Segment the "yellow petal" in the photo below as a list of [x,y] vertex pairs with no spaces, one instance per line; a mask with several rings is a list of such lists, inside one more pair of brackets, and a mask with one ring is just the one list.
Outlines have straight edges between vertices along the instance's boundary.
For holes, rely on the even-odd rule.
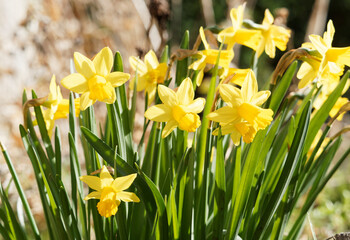
[[62,86],[70,90],[79,94],[81,94],[88,91],[89,89],[88,85],[88,81],[86,79],[82,74],[78,73],[73,73],[62,79],[61,82]]
[[131,174],[126,176],[121,177],[117,177],[113,182],[112,184],[113,188],[117,191],[122,191],[130,187],[130,186],[133,182],[137,176],[136,172],[135,174]]
[[231,9],[230,14],[231,19],[234,30],[236,30],[241,27],[241,26],[243,19],[245,7],[246,3],[245,3],[235,8]]
[[327,31],[324,33],[323,38],[328,48],[330,48],[332,44],[333,39],[335,31],[335,30],[332,20],[329,20],[327,26]]
[[246,77],[246,78],[243,83],[242,86],[241,90],[242,96],[245,102],[251,102],[251,101],[253,97],[258,91],[258,86],[257,81],[255,77],[255,75],[253,71],[249,71]]
[[96,71],[93,62],[88,58],[81,54],[77,52],[75,52],[74,55],[75,69],[76,67],[77,72],[83,75],[86,79],[90,79],[92,77],[96,74]]
[[316,49],[318,51],[319,51],[322,56],[324,56],[327,50],[328,49],[326,44],[322,38],[320,36],[316,35],[310,35],[309,38],[312,43]]
[[145,89],[145,93],[146,91],[148,95],[148,106],[150,106],[153,102],[155,98],[156,93],[156,89],[157,85],[158,84],[154,83],[150,85],[147,85],[149,86]]
[[205,103],[205,99],[203,98],[197,98],[188,105],[186,106],[184,106],[184,108],[186,112],[199,113],[204,109]]
[[198,72],[195,81],[196,79],[196,85],[199,86],[201,85],[204,75],[204,68],[202,69]]
[[235,106],[241,104],[242,100],[241,90],[231,85],[227,84],[221,84],[219,88],[220,95],[224,101],[230,105],[231,106]]
[[177,98],[175,92],[171,89],[163,85],[158,85],[158,94],[162,102],[166,105],[170,107],[177,103]]
[[53,75],[51,79],[49,90],[50,88],[50,91],[49,100],[53,100],[57,99],[57,88],[55,75]]
[[109,47],[105,47],[97,54],[93,60],[94,68],[95,66],[96,73],[102,76],[107,76],[110,72],[112,68],[113,64],[113,54],[110,48]]
[[111,72],[113,73],[109,73],[106,78],[107,81],[110,82],[113,87],[118,87],[120,86],[130,79],[130,74],[125,73],[121,72]]
[[206,49],[210,49],[210,47],[207,41],[206,40],[205,34],[202,26],[201,26],[199,31],[202,42],[205,48]]
[[89,98],[90,92],[85,92],[87,93],[83,93],[80,98],[80,107],[81,111],[83,111],[89,107],[89,106],[93,105],[96,100],[93,100]]
[[241,134],[236,130],[232,132],[230,136],[232,140],[234,145],[238,146],[240,144]]
[[271,58],[274,58],[275,56],[276,48],[275,50],[275,45],[274,41],[270,38],[268,38],[267,40],[266,38],[265,47],[265,51],[267,55]]
[[206,56],[201,52],[199,52],[199,54],[200,58],[194,62],[188,67],[189,69],[198,70],[203,70],[205,68],[206,64]]
[[165,126],[162,132],[162,138],[164,138],[168,136],[178,125],[178,123],[174,120],[170,120]]
[[101,192],[94,191],[94,192],[89,193],[84,199],[84,200],[95,199],[100,199],[101,193]]
[[231,43],[231,46],[234,40],[235,32],[233,28],[234,27],[230,27],[228,28],[227,28],[221,31],[220,32],[218,35],[218,41],[224,43],[224,44],[228,44]]
[[301,79],[298,85],[299,90],[300,89],[303,88],[315,79],[317,75],[317,72],[314,71],[311,65],[310,66],[307,62],[303,62],[297,74],[297,78],[300,79]]
[[233,121],[236,121],[239,117],[238,113],[236,108],[234,108],[227,106],[225,106],[221,108],[216,110],[216,111],[209,113],[207,116],[208,119],[216,122],[220,122],[220,124],[227,124]]
[[194,92],[192,83],[191,79],[187,77],[187,78],[183,80],[178,89],[176,93],[177,101],[178,104],[187,105],[188,105],[193,101],[194,97]]
[[263,21],[263,25],[268,25],[266,26],[273,24],[274,20],[274,18],[269,10],[270,9],[266,9],[264,15],[265,13]]
[[121,192],[117,193],[117,199],[121,200],[125,202],[140,202],[140,200],[136,195],[135,193],[129,192]]
[[146,73],[147,72],[147,68],[146,64],[139,59],[139,57],[135,57],[133,56],[129,58],[129,61],[130,65],[135,72],[136,70],[138,75],[142,75]]
[[150,50],[145,56],[144,61],[145,59],[145,63],[148,69],[156,69],[158,67],[159,63],[156,55],[153,50]]
[[238,29],[235,34],[234,36],[234,40],[235,42],[248,47],[254,50],[256,50],[259,45],[260,40],[262,36],[261,37],[261,32],[257,30],[243,29]]
[[146,111],[144,115],[147,119],[149,119],[153,121],[162,122],[167,122],[172,119],[172,113],[171,108],[167,106],[164,104],[160,104],[153,106]]
[[268,99],[271,94],[271,92],[267,90],[265,91],[261,91],[254,95],[251,101],[252,104],[256,104],[254,105],[260,106]]
[[101,180],[100,178],[96,176],[92,176],[86,175],[87,176],[82,176],[81,175],[80,180],[83,182],[87,184],[88,184],[88,186],[92,189],[93,189],[97,191],[101,191]]

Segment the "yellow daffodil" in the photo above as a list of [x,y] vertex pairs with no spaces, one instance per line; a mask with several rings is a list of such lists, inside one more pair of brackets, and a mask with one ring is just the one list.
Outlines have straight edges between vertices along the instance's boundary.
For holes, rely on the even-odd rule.
[[297,76],[300,80],[298,87],[302,88],[311,82],[316,78],[319,84],[325,84],[323,83],[330,80],[333,81],[338,81],[343,72],[344,65],[350,66],[350,47],[338,48],[332,47],[332,43],[335,31],[332,20],[329,21],[327,25],[327,30],[322,37],[317,35],[309,35],[310,43],[303,44],[303,48],[304,47],[317,50],[317,54],[315,55],[313,59],[305,59],[305,62],[301,66],[297,74]]
[[[137,57],[130,57],[129,60],[131,66],[135,71],[137,70],[138,79],[137,86],[137,91],[141,91],[145,90],[148,95],[148,104],[152,103],[155,97],[156,90],[157,84],[161,84],[164,83],[167,71],[167,63],[159,63],[157,58],[153,50],[151,50],[145,55],[144,62]],[[130,81],[130,88],[133,89],[134,81]]]
[[203,109],[206,101],[202,98],[198,98],[194,100],[194,92],[192,83],[190,78],[186,78],[180,85],[176,93],[171,89],[163,85],[158,85],[158,92],[160,99],[164,103],[153,106],[146,111],[144,115],[147,119],[154,121],[161,122],[167,122],[167,123],[162,132],[162,138],[165,138],[167,136],[177,127],[184,131],[193,132],[199,127],[201,123],[200,119],[198,115]]
[[263,52],[265,48],[266,53],[270,58],[274,58],[275,56],[275,47],[276,47],[282,51],[286,51],[286,46],[289,40],[291,31],[280,26],[273,25],[274,19],[274,18],[268,9],[266,9],[265,14],[262,25],[262,37],[260,41],[259,46],[257,50],[257,54],[258,58]]
[[219,60],[218,65],[224,68],[228,68],[234,56],[234,54],[232,48],[231,49],[223,50],[219,50],[211,49],[206,39],[203,27],[201,27],[199,31],[201,39],[205,48],[205,50],[198,51],[196,54],[199,58],[198,60],[192,63],[189,67],[190,69],[199,70],[199,72],[197,76],[196,81],[198,87],[201,83],[203,78],[204,72],[204,70],[207,64],[215,65],[216,63],[219,52],[220,52],[220,56]]
[[237,43],[246,46],[255,50],[257,49],[261,36],[260,30],[243,29],[242,27],[245,5],[245,3],[237,8],[233,8],[230,12],[230,16],[232,21],[232,27],[227,28],[220,32],[218,36],[218,40],[228,45],[228,48],[232,48],[236,42]]
[[124,190],[130,187],[133,182],[137,176],[137,173],[121,177],[118,177],[115,179],[111,176],[106,167],[107,166],[103,166],[100,173],[100,177],[87,175],[85,176],[81,176],[80,180],[87,184],[91,189],[95,190],[87,195],[83,200],[96,199],[100,199],[97,205],[98,210],[101,216],[108,217],[116,214],[121,201],[128,202],[138,202],[140,201],[136,194],[131,192],[125,192]]
[[78,73],[73,73],[62,79],[61,84],[66,88],[81,95],[81,100],[80,105],[82,111],[96,102],[96,100],[102,101],[111,104],[116,100],[115,87],[121,86],[123,84],[130,78],[129,74],[121,72],[110,72],[113,65],[113,55],[111,50],[107,47],[105,47],[96,55],[92,61],[88,58],[77,52],[74,53],[74,57],[75,67]]
[[[61,92],[60,87],[56,85],[56,79],[54,75],[53,74],[50,84],[50,92],[48,96],[48,99],[42,105],[48,109],[43,110],[43,115],[47,129],[50,137],[52,134],[54,126],[54,121],[57,119],[63,118],[67,118],[67,116],[69,112],[69,100],[67,99],[63,99]],[[76,116],[79,116],[80,108],[80,99],[78,98],[76,99],[75,100],[75,110]]]
[[[223,135],[230,133],[233,141],[235,145],[239,145],[240,137],[243,136],[243,140],[247,143],[252,142],[258,130],[266,128],[271,123],[273,112],[271,109],[264,109],[260,107],[268,98],[270,95],[270,91],[258,91],[258,87],[256,79],[253,72],[251,70],[247,75],[242,85],[241,89],[228,84],[222,84],[219,89],[220,94],[222,98],[227,104],[227,105],[207,115],[210,120],[217,122],[221,125],[221,130]],[[218,130],[213,132],[217,135]]]

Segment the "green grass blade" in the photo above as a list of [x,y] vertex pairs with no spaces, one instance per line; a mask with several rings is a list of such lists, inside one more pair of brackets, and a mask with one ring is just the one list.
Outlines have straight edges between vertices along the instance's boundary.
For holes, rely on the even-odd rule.
[[17,174],[10,158],[10,157],[4,147],[0,141],[0,147],[7,165],[10,171],[11,175],[16,187],[18,193],[23,205],[25,211],[29,221],[30,226],[33,232],[35,240],[36,239],[40,239],[40,236],[39,231],[35,222],[35,220],[33,216],[26,197],[18,178]]

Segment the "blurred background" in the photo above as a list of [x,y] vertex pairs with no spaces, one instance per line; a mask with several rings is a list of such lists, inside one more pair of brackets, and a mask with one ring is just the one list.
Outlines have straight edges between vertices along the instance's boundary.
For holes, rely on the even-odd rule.
[[[27,184],[26,191],[37,220],[44,219],[40,207],[35,202],[39,200],[35,187],[35,179],[19,135],[18,125],[22,123],[22,106],[21,97],[24,88],[29,93],[34,88],[40,98],[47,95],[51,76],[55,74],[58,82],[69,73],[70,61],[75,50],[91,58],[104,46],[108,46],[114,51],[120,51],[123,57],[126,72],[130,72],[128,61],[129,56],[143,56],[148,50],[153,49],[159,54],[166,44],[173,50],[177,49],[185,30],[189,30],[191,43],[195,41],[200,26],[224,28],[231,25],[229,10],[244,2],[237,0],[86,0],[15,0],[7,1],[1,0],[0,5],[0,99],[1,106],[0,117],[0,139],[7,148],[22,179],[22,183]],[[264,0],[248,0],[245,17],[261,24],[265,9],[268,7],[280,25],[284,25],[292,30],[292,37],[288,45],[289,49],[300,47],[303,42],[308,40],[307,35],[312,34],[323,35],[328,19],[332,19],[336,30],[333,46],[341,47],[350,46],[350,1],[322,0],[286,0],[282,1]],[[349,174],[350,164],[347,163],[328,185],[319,198],[310,216],[317,238],[322,239],[340,232],[350,231],[350,178]],[[277,50],[276,59],[271,59],[264,55],[260,61],[258,77],[259,81],[268,81],[272,71],[282,53]],[[242,47],[234,50],[242,54],[235,54],[234,65],[243,68],[249,67],[252,51]],[[5,161],[0,157],[0,174],[2,183],[7,187],[10,177]],[[350,123],[348,113],[342,123],[336,123],[335,128],[339,129]],[[306,227],[303,239],[311,238],[310,224],[306,222]],[[63,141],[67,123],[59,119],[58,124],[63,130],[61,134]],[[345,144],[349,143],[349,134],[344,137]],[[68,91],[62,89],[64,98],[68,96]],[[14,203],[18,197],[13,194]],[[43,230],[46,226],[40,226]]]

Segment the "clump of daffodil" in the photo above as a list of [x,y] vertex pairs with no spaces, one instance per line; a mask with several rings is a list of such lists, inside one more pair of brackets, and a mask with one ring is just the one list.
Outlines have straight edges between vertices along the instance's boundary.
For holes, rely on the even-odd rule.
[[[52,134],[54,126],[54,121],[57,119],[63,118],[67,118],[67,116],[69,112],[69,100],[67,99],[63,99],[61,92],[60,87],[56,85],[56,79],[54,75],[53,75],[51,79],[50,85],[49,90],[50,88],[50,92],[48,96],[46,101],[41,105],[47,108],[43,111],[43,115],[48,132],[49,136],[52,136]],[[75,110],[76,116],[79,116],[80,108],[80,99],[78,98],[74,100],[75,106]],[[36,120],[34,123],[36,124]]]
[[63,79],[62,78],[61,84],[66,88],[81,95],[81,101],[80,106],[81,110],[84,110],[96,102],[97,100],[111,104],[115,102],[116,98],[115,87],[121,86],[123,84],[130,78],[129,74],[121,72],[110,72],[113,65],[113,54],[109,47],[105,47],[96,55],[92,61],[88,58],[77,52],[74,53],[74,61],[77,72],[69,75]]
[[[133,56],[129,58],[129,62],[133,70],[137,71],[138,78],[137,85],[137,91],[141,91],[145,90],[148,95],[148,104],[152,103],[155,97],[157,85],[159,84],[163,84],[167,73],[167,63],[159,63],[156,55],[152,49],[145,55],[144,62],[137,57]],[[130,88],[133,89],[134,85],[134,81],[130,81]]]
[[199,31],[202,42],[205,48],[204,50],[199,51],[194,55],[196,56],[197,55],[199,59],[192,63],[189,67],[191,69],[195,70],[199,70],[199,72],[197,76],[196,81],[198,87],[201,83],[203,78],[204,72],[204,70],[207,64],[215,65],[219,54],[220,52],[220,56],[219,60],[218,65],[224,68],[224,69],[228,68],[234,56],[233,49],[231,48],[227,48],[227,50],[223,50],[211,49],[206,39],[203,27],[201,27]]
[[329,20],[327,26],[327,30],[322,37],[317,35],[310,35],[309,38],[312,43],[306,43],[301,46],[307,48],[311,50],[315,50],[317,51],[313,54],[313,58],[306,58],[298,71],[297,76],[300,80],[298,87],[303,88],[304,87],[317,78],[317,81],[319,85],[323,84],[327,81],[337,81],[343,73],[344,65],[350,66],[350,47],[338,48],[332,47],[332,43],[335,31],[332,20]]
[[170,134],[177,126],[182,130],[189,132],[193,132],[199,127],[201,123],[200,119],[198,115],[203,109],[206,101],[202,98],[198,98],[194,100],[194,92],[192,83],[189,77],[183,80],[176,92],[169,88],[163,85],[158,85],[158,94],[163,104],[159,104],[151,107],[146,111],[144,115],[147,119],[158,122],[167,122],[167,123],[162,132],[162,138],[164,138]]
[[[253,71],[250,71],[247,75],[242,85],[241,89],[228,84],[221,84],[219,88],[220,95],[227,105],[207,115],[207,118],[211,120],[219,123],[221,127],[221,131],[223,135],[227,134],[231,134],[231,138],[236,146],[238,145],[242,136],[245,143],[249,143],[252,142],[258,130],[264,129],[271,123],[273,112],[271,109],[264,109],[260,107],[268,98],[270,95],[270,91],[258,91],[258,85],[255,77]],[[218,134],[218,129],[215,129],[214,134]]]
[[100,177],[87,175],[85,176],[81,176],[80,180],[87,184],[91,189],[95,190],[87,195],[83,200],[96,199],[100,199],[97,205],[98,210],[101,216],[108,217],[116,214],[121,201],[128,202],[138,202],[140,201],[136,194],[131,192],[125,192],[124,190],[130,187],[133,182],[137,176],[137,173],[121,177],[118,177],[115,179],[111,176],[106,166],[103,166],[100,173]]
[[282,51],[286,51],[286,46],[289,40],[291,31],[289,29],[285,29],[284,27],[273,25],[274,21],[274,18],[268,9],[266,9],[264,19],[263,19],[261,31],[262,37],[260,41],[259,45],[256,51],[258,57],[262,54],[265,49],[266,54],[271,58],[275,58],[275,49],[276,47]]
[[246,46],[254,50],[256,50],[259,44],[261,38],[261,34],[259,30],[255,30],[247,29],[242,28],[243,19],[245,6],[245,3],[237,8],[231,9],[230,14],[231,19],[232,23],[232,27],[227,28],[220,32],[218,36],[219,41],[228,45],[228,48],[232,48],[236,42],[237,43]]

